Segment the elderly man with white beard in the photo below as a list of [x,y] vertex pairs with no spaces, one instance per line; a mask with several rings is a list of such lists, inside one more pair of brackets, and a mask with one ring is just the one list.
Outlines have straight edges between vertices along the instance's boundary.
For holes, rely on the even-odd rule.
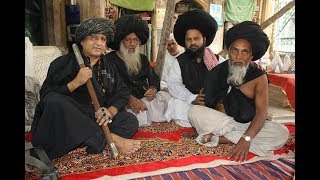
[[191,123],[199,135],[196,139],[198,143],[208,146],[216,146],[220,143],[234,143],[235,147],[229,157],[237,161],[246,161],[249,152],[262,156],[273,154],[275,150],[280,149],[287,141],[289,134],[288,129],[282,124],[266,120],[268,109],[268,80],[266,72],[253,65],[252,61],[259,59],[264,55],[270,43],[268,38],[259,25],[251,21],[245,21],[236,25],[227,31],[225,39],[225,44],[229,51],[229,55],[230,59],[218,65],[208,73],[205,85],[205,106],[196,105],[191,107],[188,114]]
[[147,126],[151,124],[151,122],[163,122],[168,120],[164,116],[167,106],[168,101],[171,97],[169,93],[160,90],[160,79],[150,65],[150,63],[146,56],[139,52],[139,45],[142,45],[146,43],[149,37],[149,30],[146,22],[136,15],[123,15],[115,21],[116,30],[114,40],[109,47],[116,51],[106,54],[106,59],[114,62],[117,68],[119,74],[130,89],[131,93],[127,107],[127,111],[135,114],[139,122],[139,126]]

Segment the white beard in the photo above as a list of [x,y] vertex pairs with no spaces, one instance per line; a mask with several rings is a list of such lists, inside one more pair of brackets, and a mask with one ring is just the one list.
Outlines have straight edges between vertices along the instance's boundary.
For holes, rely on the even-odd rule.
[[[229,67],[229,74],[227,79],[227,83],[231,85],[235,85],[238,86],[242,84],[244,80],[244,78],[246,74],[249,64],[242,66],[236,66],[232,65],[230,60],[228,61]],[[234,60],[238,62],[240,61]]]
[[141,68],[141,60],[139,51],[139,47],[138,46],[136,47],[134,52],[133,53],[129,53],[127,48],[125,48],[121,40],[120,44],[120,48],[119,49],[122,56],[123,60],[124,61],[128,71],[129,75],[136,75],[139,71]]

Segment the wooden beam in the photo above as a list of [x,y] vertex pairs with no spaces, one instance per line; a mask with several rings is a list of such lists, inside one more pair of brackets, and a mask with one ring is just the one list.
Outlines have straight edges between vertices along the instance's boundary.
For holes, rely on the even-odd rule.
[[161,79],[163,67],[164,62],[165,54],[168,38],[169,38],[171,23],[173,19],[175,8],[175,1],[169,0],[168,0],[166,5],[166,9],[162,28],[160,42],[157,57],[157,64],[155,68],[155,71]]
[[151,62],[156,61],[157,53],[157,8],[155,5],[155,8],[152,13],[151,22],[151,59],[149,60],[153,61]]
[[292,8],[295,6],[295,0],[294,0],[290,2],[286,5],[280,10],[275,14],[262,23],[260,24],[262,25],[260,25],[262,29],[264,29],[268,27],[269,25],[273,23],[279,18],[287,12]]

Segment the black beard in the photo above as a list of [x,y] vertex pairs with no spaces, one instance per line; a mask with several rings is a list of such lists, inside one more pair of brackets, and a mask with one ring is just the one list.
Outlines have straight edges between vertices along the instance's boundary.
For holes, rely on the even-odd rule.
[[185,53],[189,55],[192,59],[196,59],[199,58],[203,59],[205,47],[207,46],[204,45],[202,46],[198,49],[194,51],[190,49],[186,48]]

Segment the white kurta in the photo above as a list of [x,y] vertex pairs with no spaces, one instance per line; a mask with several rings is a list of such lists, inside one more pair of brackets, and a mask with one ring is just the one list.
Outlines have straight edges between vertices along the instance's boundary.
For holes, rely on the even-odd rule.
[[167,88],[168,86],[167,84],[170,70],[174,61],[177,61],[176,57],[180,55],[180,54],[184,52],[185,51],[180,49],[178,54],[179,55],[173,56],[167,51],[166,50],[166,54],[163,67],[161,79],[160,85],[160,89]]
[[171,97],[172,96],[168,93],[163,91],[159,91],[156,93],[156,97],[153,99],[154,100],[148,101],[145,97],[141,99],[146,105],[147,106],[147,110],[141,111],[140,113],[136,114],[130,109],[126,109],[127,111],[132,113],[137,117],[139,124],[139,126],[147,126],[151,125],[152,122],[162,122],[169,121],[172,119],[167,119],[164,115],[168,106],[167,107],[168,102]]
[[198,94],[194,94],[189,91],[182,82],[182,79],[180,66],[177,60],[175,60],[172,64],[172,66],[169,73],[168,84],[168,90],[172,97],[169,101],[167,110],[164,116],[168,119],[172,119],[178,124],[183,127],[191,127],[191,125],[189,122],[188,117],[188,113],[190,106],[192,106],[191,102],[195,100]]

